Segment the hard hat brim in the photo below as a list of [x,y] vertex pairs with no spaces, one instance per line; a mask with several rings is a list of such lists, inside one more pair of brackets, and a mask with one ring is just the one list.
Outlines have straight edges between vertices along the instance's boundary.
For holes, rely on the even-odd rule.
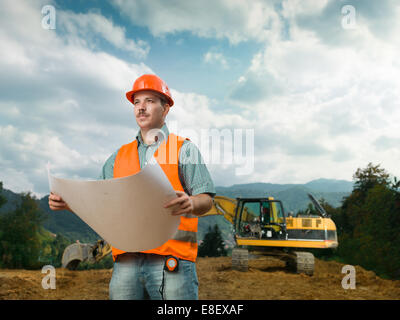
[[162,92],[152,89],[146,88],[142,88],[144,89],[134,90],[129,91],[126,93],[126,97],[133,105],[134,103],[132,98],[134,94],[143,91],[152,91],[161,95],[167,100],[169,105],[172,106],[174,103],[174,101],[167,95]]

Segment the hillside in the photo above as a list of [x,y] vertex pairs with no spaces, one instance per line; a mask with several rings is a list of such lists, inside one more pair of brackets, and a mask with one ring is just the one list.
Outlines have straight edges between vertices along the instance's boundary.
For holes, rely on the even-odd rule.
[[[372,272],[356,266],[356,289],[342,289],[341,282],[344,276],[341,272],[343,265],[337,262],[325,261],[316,259],[314,276],[310,277],[305,275],[290,273],[284,267],[284,263],[274,258],[265,257],[249,260],[249,272],[240,272],[231,269],[231,262],[229,257],[221,257],[217,258],[198,258],[197,269],[199,284],[199,299],[204,300],[216,300],[221,299],[232,300],[236,299],[251,300],[309,300],[316,299],[339,300],[369,300],[400,299],[400,281],[385,280],[378,277]],[[108,299],[108,286],[113,269],[101,270],[69,271],[65,269],[56,269],[56,290],[44,290],[41,286],[41,282],[44,276],[40,270],[3,270],[0,274],[0,300],[13,299],[45,300],[49,299],[104,300]]]

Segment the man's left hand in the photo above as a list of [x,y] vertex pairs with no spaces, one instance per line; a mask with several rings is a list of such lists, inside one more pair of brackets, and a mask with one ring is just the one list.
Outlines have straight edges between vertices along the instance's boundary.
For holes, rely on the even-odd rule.
[[165,208],[169,208],[175,205],[180,205],[170,214],[175,215],[179,215],[193,213],[194,209],[194,205],[193,200],[189,195],[182,191],[175,190],[177,197],[166,204],[164,206]]

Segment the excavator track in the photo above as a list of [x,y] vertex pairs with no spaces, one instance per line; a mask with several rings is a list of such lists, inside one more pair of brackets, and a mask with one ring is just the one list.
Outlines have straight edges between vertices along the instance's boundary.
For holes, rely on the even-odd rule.
[[[259,255],[263,255],[279,257],[286,262],[286,267],[290,270],[296,273],[302,273],[307,275],[312,276],[314,272],[314,257],[312,253],[306,252],[301,252],[298,251],[290,253],[283,254],[285,253],[258,253]],[[232,269],[245,272],[248,271],[249,259],[249,253],[248,249],[242,248],[234,248],[232,252]]]
[[287,261],[287,266],[292,270],[297,273],[303,273],[312,276],[314,272],[314,256],[312,253],[306,252],[300,252],[296,251],[298,252],[293,252],[293,253]]
[[248,249],[240,248],[234,248],[232,251],[232,268],[233,270],[244,271],[244,272],[248,271],[248,258],[249,256]]

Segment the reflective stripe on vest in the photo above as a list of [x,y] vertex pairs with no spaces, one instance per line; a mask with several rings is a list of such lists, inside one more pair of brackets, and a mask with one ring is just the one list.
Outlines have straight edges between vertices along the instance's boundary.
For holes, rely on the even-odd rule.
[[197,232],[188,231],[180,230],[178,229],[176,233],[173,237],[172,239],[177,240],[189,242],[193,243],[197,243]]
[[[177,232],[173,237],[160,247],[142,252],[147,253],[152,253],[162,255],[172,255],[184,260],[195,261],[197,256],[197,231],[198,217],[192,214],[189,214],[180,216],[180,223]],[[153,155],[166,175],[174,190],[184,191],[179,178],[178,165],[179,151],[185,139],[176,135],[171,133],[168,137],[167,142],[163,141]],[[138,144],[136,138],[134,141],[121,147],[118,152],[114,164],[114,178],[119,178],[135,174],[140,171],[140,165],[138,151]],[[126,252],[112,246],[112,252],[113,260],[115,261],[116,256]]]

